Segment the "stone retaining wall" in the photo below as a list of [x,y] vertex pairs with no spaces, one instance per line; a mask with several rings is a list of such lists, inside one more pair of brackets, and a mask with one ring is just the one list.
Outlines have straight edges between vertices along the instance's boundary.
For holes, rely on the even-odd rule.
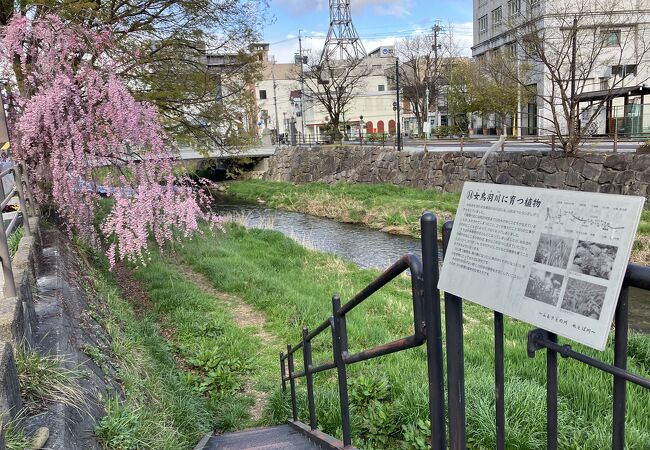
[[474,181],[610,193],[637,195],[649,198],[650,174],[650,154],[622,153],[579,153],[573,156],[545,151],[505,152],[497,151],[491,154],[481,163],[483,152],[429,152],[412,153],[374,147],[349,147],[334,148],[282,148],[268,160],[268,166],[261,175],[262,179],[301,183],[315,181],[329,183],[340,181],[363,183],[386,183],[423,188],[431,188],[451,192],[460,192],[465,181]]

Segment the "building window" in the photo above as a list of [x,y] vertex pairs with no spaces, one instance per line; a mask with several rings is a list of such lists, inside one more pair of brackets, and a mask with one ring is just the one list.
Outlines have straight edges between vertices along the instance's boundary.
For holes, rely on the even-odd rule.
[[478,23],[479,33],[481,35],[487,33],[488,25],[488,18],[487,14],[478,19]]
[[378,85],[378,91],[381,92],[385,91],[385,85],[381,84],[383,85]]
[[618,65],[612,66],[612,76],[620,76],[621,78],[625,78],[630,75],[637,76],[637,67],[636,63],[631,65]]
[[499,7],[491,11],[492,26],[494,32],[500,26],[502,22],[502,7]]
[[508,5],[508,16],[511,17],[518,15],[519,15],[521,7],[521,0],[508,0],[507,7]]
[[265,100],[267,99],[267,95],[266,90],[260,90],[259,93],[259,99],[261,100]]
[[620,46],[621,30],[607,30],[601,32],[601,36],[602,40],[604,46],[608,47],[613,46]]
[[599,89],[602,90],[608,90],[609,88],[609,78],[607,77],[602,77],[598,80],[600,80],[600,84]]

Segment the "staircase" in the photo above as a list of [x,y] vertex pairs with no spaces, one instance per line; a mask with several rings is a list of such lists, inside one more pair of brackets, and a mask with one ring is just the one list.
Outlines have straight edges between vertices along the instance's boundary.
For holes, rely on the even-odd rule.
[[289,425],[281,425],[267,428],[258,428],[220,435],[210,434],[206,435],[200,443],[195,448],[195,450],[312,450],[329,449],[334,448],[324,443],[320,445],[312,441],[308,438],[299,430]]

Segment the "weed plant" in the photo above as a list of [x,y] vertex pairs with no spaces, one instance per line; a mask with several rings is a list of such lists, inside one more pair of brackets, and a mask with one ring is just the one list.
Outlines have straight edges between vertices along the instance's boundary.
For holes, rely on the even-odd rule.
[[80,371],[66,368],[61,357],[41,354],[25,344],[16,347],[16,367],[21,390],[28,409],[33,410],[38,410],[46,403],[59,403],[76,408],[82,411],[87,410],[84,393],[77,380],[84,374]]

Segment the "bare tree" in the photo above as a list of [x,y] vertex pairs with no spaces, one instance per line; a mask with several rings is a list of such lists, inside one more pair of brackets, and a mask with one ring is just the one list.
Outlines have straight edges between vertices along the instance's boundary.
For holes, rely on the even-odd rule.
[[315,102],[324,109],[329,119],[331,137],[335,140],[341,139],[339,127],[350,103],[353,99],[365,86],[366,78],[372,73],[365,59],[358,59],[338,60],[324,59],[320,61],[315,59],[309,60],[308,67],[304,74],[305,96],[307,100]]
[[[620,88],[641,85],[650,78],[649,62],[650,38],[649,28],[650,12],[646,2],[635,0],[578,0],[567,2],[556,0],[545,2],[537,0],[510,0],[509,4],[508,35],[516,49],[519,63],[505,68],[504,73],[524,87],[537,87],[537,99],[549,113],[541,116],[540,129],[556,136],[565,151],[570,153],[578,150],[580,144],[592,131],[597,122],[602,121],[602,113],[620,92]],[[523,77],[519,69],[521,63],[526,63],[530,69]],[[586,102],[588,106],[581,108]]]
[[400,59],[400,77],[403,99],[411,104],[416,121],[419,135],[424,132],[424,125],[431,107],[436,105],[437,100],[446,77],[443,68],[446,60],[457,55],[457,50],[454,45],[450,28],[435,25],[431,34],[420,34],[405,38],[396,44],[395,55]]

